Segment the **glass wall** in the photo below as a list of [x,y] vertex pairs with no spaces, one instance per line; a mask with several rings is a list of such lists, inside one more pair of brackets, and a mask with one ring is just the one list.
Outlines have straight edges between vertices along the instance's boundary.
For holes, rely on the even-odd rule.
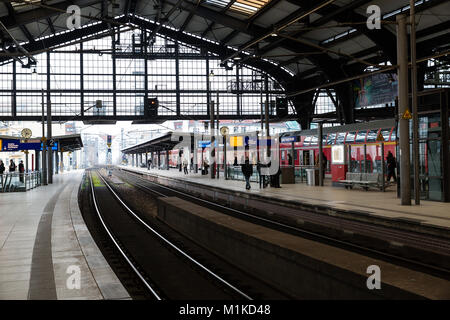
[[[36,55],[37,65],[30,68],[24,68],[17,62],[11,61],[0,66],[0,116],[40,116],[42,90],[51,97],[52,107],[52,116],[69,118],[81,116],[143,116],[145,98],[158,97],[160,104],[158,114],[164,116],[191,116],[207,118],[209,101],[214,100],[217,107],[217,94],[219,94],[219,115],[226,116],[254,115],[259,119],[261,95],[264,100],[274,100],[285,93],[270,76],[245,66],[234,66],[231,71],[221,67],[218,57],[199,49],[162,36],[157,36],[154,44],[143,44],[142,40],[149,35],[149,31],[137,29],[116,34],[114,38],[110,36],[86,41],[81,44],[70,45]],[[93,107],[97,100],[102,100],[102,110]]]

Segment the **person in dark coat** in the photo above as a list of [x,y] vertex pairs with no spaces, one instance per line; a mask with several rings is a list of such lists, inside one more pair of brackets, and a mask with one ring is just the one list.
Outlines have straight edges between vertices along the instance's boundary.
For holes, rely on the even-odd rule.
[[24,180],[24,174],[25,170],[24,165],[22,160],[21,160],[18,167],[19,167],[20,178],[19,176],[20,182],[22,182],[23,184]]
[[9,172],[15,172],[16,168],[16,166],[13,160],[11,158],[9,168]]
[[248,158],[247,157],[244,164],[242,164],[242,172],[245,178],[246,184],[246,188],[248,191],[251,187],[250,182],[250,178],[253,173],[253,168],[251,164],[250,163]]
[[387,166],[387,181],[389,182],[391,178],[392,177],[393,177],[395,182],[397,181],[395,170],[396,166],[396,160],[392,153],[389,150],[387,157],[386,156]]
[[5,166],[2,160],[0,160],[0,175],[2,175],[5,171]]
[[277,171],[275,175],[274,176],[273,187],[277,188],[281,188],[280,184],[280,180],[281,170],[280,166],[279,166]]

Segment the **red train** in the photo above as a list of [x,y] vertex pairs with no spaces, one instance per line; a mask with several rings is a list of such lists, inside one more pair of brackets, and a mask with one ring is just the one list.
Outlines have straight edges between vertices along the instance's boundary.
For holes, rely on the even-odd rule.
[[[395,120],[390,119],[370,122],[323,128],[323,150],[324,154],[327,159],[327,167],[326,174],[331,174],[331,150],[333,145],[345,144],[351,146],[351,158],[349,162],[348,170],[352,172],[381,172],[381,149],[380,138],[384,139],[384,157],[387,157],[389,150],[396,157],[397,135]],[[291,166],[293,161],[295,167],[307,166],[312,166],[316,163],[319,152],[317,129],[294,132],[283,133],[280,138],[279,148],[280,156],[280,163],[281,167]],[[242,147],[237,150],[227,144],[227,161],[228,165],[232,165],[236,156],[239,164],[248,156],[251,163],[256,164],[257,158],[257,154],[256,150],[247,151]],[[180,163],[179,150],[174,149],[169,152],[169,167],[176,167]],[[209,147],[204,148],[197,148],[197,165],[202,168],[202,159],[208,159]],[[218,156],[223,164],[223,146],[219,144]],[[161,162],[165,163],[162,155]]]
[[[345,144],[351,146],[351,158],[349,162],[349,171],[354,172],[365,172],[364,166],[367,165],[366,172],[370,173],[375,172],[381,172],[381,145],[379,139],[381,136],[384,141],[384,157],[387,157],[389,150],[396,158],[396,148],[397,142],[395,120],[383,120],[371,122],[333,127],[328,127],[323,129],[323,152],[328,161],[326,173],[330,173],[331,169],[331,149],[333,145]],[[315,164],[319,153],[318,140],[315,130],[307,130],[292,134],[288,134],[281,138],[281,141],[287,140],[291,137],[295,137],[294,148],[294,152],[292,152],[292,143],[280,143],[281,163],[282,166],[289,166],[289,157],[293,157],[295,166],[310,166]]]

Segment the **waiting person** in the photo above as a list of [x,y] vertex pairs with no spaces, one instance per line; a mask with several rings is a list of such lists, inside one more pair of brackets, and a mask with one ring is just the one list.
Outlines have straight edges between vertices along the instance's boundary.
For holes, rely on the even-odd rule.
[[386,158],[387,164],[387,181],[390,182],[391,177],[393,177],[395,182],[397,181],[396,173],[395,172],[396,164],[396,160],[390,150]]
[[245,178],[246,184],[246,188],[247,190],[251,189],[250,180],[250,178],[253,173],[253,168],[251,164],[250,163],[248,158],[247,157],[244,164],[242,164],[242,172]]
[[188,163],[186,159],[185,160],[184,158],[183,163],[184,174],[188,174]]
[[150,158],[147,163],[147,169],[150,170],[152,166],[152,161]]
[[16,166],[13,160],[11,158],[9,168],[9,172],[15,172],[16,168]]
[[22,160],[21,160],[18,167],[19,167],[20,178],[19,176],[20,182],[22,182],[23,184],[24,180],[24,174],[25,170],[24,165]]
[[204,162],[204,170],[206,176],[208,173],[209,164],[207,159],[205,159]]
[[233,166],[238,166],[238,160],[236,155],[234,158]]
[[281,188],[280,184],[280,180],[281,170],[280,166],[278,166],[278,169],[274,176],[273,181],[273,187],[277,188]]
[[0,160],[0,175],[2,175],[5,171],[5,166],[2,160]]
[[194,170],[193,157],[193,155],[190,159],[190,171],[192,172]]

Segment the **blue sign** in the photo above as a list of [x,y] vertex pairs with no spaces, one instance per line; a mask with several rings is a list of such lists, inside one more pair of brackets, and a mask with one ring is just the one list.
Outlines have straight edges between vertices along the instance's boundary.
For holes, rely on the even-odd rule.
[[[52,148],[53,151],[57,151],[58,149],[58,142],[54,142]],[[42,151],[43,149],[42,142],[40,145],[40,149]],[[39,150],[39,149],[35,149],[38,150]],[[48,151],[48,148],[47,149]]]
[[[42,142],[21,142],[21,140],[6,139],[4,140],[0,140],[1,151],[8,152],[12,152],[26,150],[41,150],[42,152]],[[54,142],[52,148],[53,152],[58,150],[58,142]]]
[[280,142],[283,143],[288,143],[297,142],[297,137],[293,136],[290,136],[286,137],[282,137]]
[[[201,148],[205,148],[210,147],[211,142],[209,141],[211,140],[201,140],[199,141],[198,142],[198,147]],[[216,139],[215,141],[215,147],[219,146],[218,145],[218,141]]]
[[22,149],[19,149],[20,145],[20,140],[11,140],[7,139],[9,140],[2,140],[2,150],[0,151],[18,151]]

